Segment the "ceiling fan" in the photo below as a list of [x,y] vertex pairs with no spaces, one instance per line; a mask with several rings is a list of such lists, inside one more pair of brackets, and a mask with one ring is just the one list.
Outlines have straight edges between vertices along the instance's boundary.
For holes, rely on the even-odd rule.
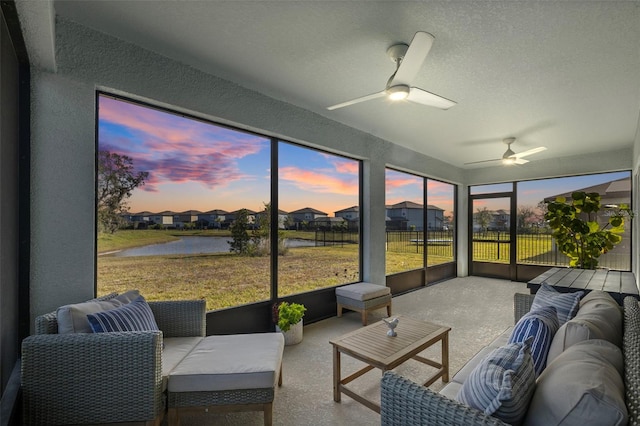
[[431,106],[446,110],[457,104],[450,100],[416,87],[412,87],[411,83],[419,71],[434,41],[434,36],[425,32],[416,32],[409,46],[403,43],[394,45],[388,48],[387,54],[396,65],[396,69],[387,82],[385,90],[327,107],[329,111],[385,96],[394,101],[406,99],[410,102]]
[[515,153],[511,148],[511,144],[515,143],[516,137],[510,137],[503,139],[503,143],[507,144],[508,148],[502,156],[501,158],[494,159],[469,162],[465,163],[465,165],[484,163],[488,162],[501,161],[505,165],[519,165],[524,164],[530,161],[523,158],[539,152],[543,151],[547,149],[546,147],[539,147],[528,150],[520,153]]

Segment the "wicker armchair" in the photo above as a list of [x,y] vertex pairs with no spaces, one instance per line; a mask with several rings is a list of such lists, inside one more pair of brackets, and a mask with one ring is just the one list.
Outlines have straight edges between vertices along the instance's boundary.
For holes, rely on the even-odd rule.
[[191,301],[175,301],[149,302],[161,332],[137,332],[57,334],[57,323],[55,313],[40,316],[36,321],[36,334],[25,339],[22,345],[22,387],[24,424],[33,425],[94,424],[124,422],[143,422],[150,425],[160,424],[165,408],[165,397],[162,380],[162,347],[164,338],[204,336],[206,327],[205,304],[203,300]]

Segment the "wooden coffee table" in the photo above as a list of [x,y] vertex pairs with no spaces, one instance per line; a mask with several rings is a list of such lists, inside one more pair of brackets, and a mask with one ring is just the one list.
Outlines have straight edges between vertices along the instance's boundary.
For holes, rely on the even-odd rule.
[[[387,336],[388,327],[383,321],[361,328],[330,341],[333,346],[333,387],[334,401],[341,402],[341,392],[379,413],[380,405],[376,402],[367,399],[346,386],[350,382],[374,368],[379,368],[383,372],[395,368],[409,359],[413,359],[439,369],[423,385],[429,386],[442,376],[443,382],[449,382],[448,335],[451,328],[402,316],[396,316],[400,319],[396,330],[397,336],[393,337]],[[341,377],[341,354],[346,354],[369,365],[344,378]],[[418,355],[419,353],[437,343],[441,341],[441,361],[437,362]]]

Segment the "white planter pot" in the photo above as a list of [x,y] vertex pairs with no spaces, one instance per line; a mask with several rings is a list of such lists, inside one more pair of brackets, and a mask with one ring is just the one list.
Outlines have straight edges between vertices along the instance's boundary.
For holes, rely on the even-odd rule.
[[293,345],[297,344],[301,342],[303,338],[303,322],[302,320],[297,323],[291,326],[288,331],[284,332],[276,325],[276,330],[283,333],[285,341],[285,346]]

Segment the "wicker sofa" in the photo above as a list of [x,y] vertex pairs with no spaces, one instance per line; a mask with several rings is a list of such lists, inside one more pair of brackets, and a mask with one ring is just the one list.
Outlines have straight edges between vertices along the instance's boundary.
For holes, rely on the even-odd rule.
[[[86,424],[129,422],[143,422],[150,425],[161,423],[165,409],[167,374],[205,336],[206,326],[205,300],[148,302],[160,331],[59,334],[56,311],[36,318],[35,334],[26,338],[22,345],[22,386],[24,423],[31,425]],[[104,301],[118,296],[113,294],[96,300]]]
[[[413,425],[502,425],[508,424],[495,417],[456,401],[456,395],[461,386],[461,382],[482,359],[495,348],[505,344],[513,328],[511,327],[489,345],[484,348],[457,373],[449,384],[438,393],[417,384],[393,372],[385,372],[381,382],[381,423],[388,426]],[[625,412],[618,420],[618,424],[627,422],[631,425],[639,425],[640,405],[640,327],[640,308],[637,299],[628,296],[624,301],[622,320],[622,327],[620,331],[624,372],[619,379],[624,386],[620,396],[622,408]],[[530,310],[535,295],[516,294],[514,300],[515,323]],[[585,420],[585,412],[576,414],[583,419],[571,418],[572,413],[557,423],[565,425],[579,424],[583,425],[603,423]],[[540,423],[535,417],[543,411],[539,406],[534,410],[532,402],[524,420],[524,425]],[[540,377],[533,392],[533,402],[537,392],[541,392]],[[549,397],[540,395],[539,399]],[[553,424],[546,421],[542,424]],[[597,344],[593,341],[586,343]],[[590,405],[587,410],[592,410]]]

